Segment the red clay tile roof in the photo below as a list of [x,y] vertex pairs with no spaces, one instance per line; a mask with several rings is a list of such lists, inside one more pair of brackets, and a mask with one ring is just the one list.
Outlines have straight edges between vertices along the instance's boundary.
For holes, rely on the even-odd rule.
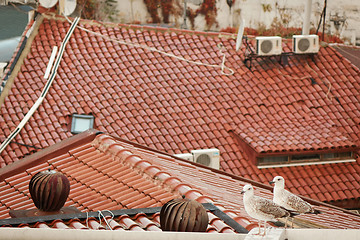
[[[267,184],[276,174],[286,176],[288,188],[295,193],[318,200],[338,204],[345,204],[359,208],[360,188],[360,167],[358,162],[303,166],[263,169],[258,169],[245,153],[244,143],[257,153],[291,153],[303,151],[357,149],[359,145],[360,105],[360,71],[331,47],[322,47],[313,60],[303,56],[289,56],[287,65],[282,65],[274,58],[253,60],[251,70],[243,64],[244,56],[243,51],[236,52],[234,35],[223,33],[209,33],[128,25],[103,24],[82,19],[79,24],[90,30],[119,40],[110,41],[79,28],[75,29],[67,47],[54,82],[45,100],[19,134],[0,156],[0,167],[8,166],[36,150],[30,146],[44,148],[71,136],[70,130],[72,113],[95,115],[95,129],[172,154],[189,152],[194,149],[217,148],[221,151],[221,170]],[[59,46],[70,25],[65,19],[54,15],[44,15],[43,19],[30,37],[24,51],[24,62],[19,61],[12,75],[14,82],[0,110],[0,140],[4,141],[20,122],[39,96],[45,83],[43,77],[53,45]],[[234,71],[233,75],[222,74],[221,69],[192,63],[124,42],[144,45],[194,61],[221,66],[224,53],[226,57],[225,65]],[[284,44],[284,51],[289,51],[290,45]]]
[[[249,230],[257,226],[257,221],[251,218],[245,213],[240,192],[243,186],[249,182],[256,186],[256,194],[270,199],[272,195],[269,186],[263,186],[246,179],[184,160],[172,156],[146,147],[91,130],[70,138],[38,152],[0,170],[1,175],[0,190],[1,194],[0,207],[0,226],[47,228],[83,228],[102,229],[107,228],[103,220],[99,227],[98,211],[112,210],[115,214],[119,209],[124,213],[116,215],[110,225],[115,229],[122,229],[136,231],[159,231],[159,210],[153,210],[154,207],[160,207],[169,200],[184,195],[188,198],[196,200],[202,203],[211,203],[226,214],[244,228]],[[36,209],[29,196],[28,184],[32,176],[38,172],[49,169],[54,169],[64,174],[70,180],[71,190],[65,206],[73,206],[83,212],[72,217],[67,215],[54,215],[15,219],[9,217],[9,211]],[[323,214],[316,215],[298,216],[295,220],[295,226],[318,228],[360,228],[360,215],[354,214],[348,211],[318,202],[312,201]],[[231,233],[235,231],[213,212],[208,211],[209,221],[208,232],[217,232]],[[145,208],[143,213],[132,214],[125,211],[138,208]],[[85,212],[89,212],[88,217]]]

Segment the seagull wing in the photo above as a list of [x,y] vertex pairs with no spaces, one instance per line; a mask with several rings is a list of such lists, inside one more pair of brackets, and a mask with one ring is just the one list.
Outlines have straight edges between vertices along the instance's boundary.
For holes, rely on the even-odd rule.
[[266,214],[270,214],[271,215],[275,218],[279,218],[286,217],[290,216],[290,213],[280,206],[272,201],[267,199],[261,198],[258,199],[259,203],[258,205],[257,203],[257,209],[262,212]]
[[290,194],[287,199],[287,203],[291,208],[300,213],[309,213],[313,212],[312,206],[307,202],[299,197],[299,196],[292,194]]

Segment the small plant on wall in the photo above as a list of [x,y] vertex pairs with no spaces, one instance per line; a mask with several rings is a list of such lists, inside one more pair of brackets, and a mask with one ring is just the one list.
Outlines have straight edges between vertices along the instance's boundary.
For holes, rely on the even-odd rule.
[[[182,16],[184,9],[175,9],[178,8],[183,8],[183,4],[178,1],[174,0],[143,0],[146,6],[148,13],[150,14],[152,23],[169,23],[169,19],[171,14],[177,18]],[[191,8],[186,9],[186,14],[189,19],[191,24],[191,28],[194,28],[195,19],[199,14],[204,15],[206,23],[206,27],[208,31],[214,24],[217,24],[216,17],[217,15],[216,0],[203,0],[200,6],[196,10],[190,9]],[[163,19],[159,15],[160,11]],[[232,1],[235,2],[235,0]]]
[[205,19],[208,30],[213,26],[213,24],[217,23],[216,20],[217,10],[216,5],[216,1],[214,0],[204,0],[202,4],[199,9],[196,10],[196,16],[199,14],[201,14],[205,16]]
[[[165,23],[169,23],[169,17],[173,7],[172,2],[172,0],[144,0],[147,10],[149,13],[151,17],[152,21],[152,23],[159,23],[163,22]],[[159,9],[161,9],[161,11],[163,19],[162,22],[159,16]]]
[[81,18],[94,20],[105,21],[116,21],[117,14],[118,12],[116,8],[117,2],[116,0],[78,0],[77,3],[80,8],[81,13]]

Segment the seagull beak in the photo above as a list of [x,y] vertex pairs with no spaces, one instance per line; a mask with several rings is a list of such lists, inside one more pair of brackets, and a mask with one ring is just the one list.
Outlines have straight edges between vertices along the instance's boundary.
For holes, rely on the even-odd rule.
[[274,181],[269,181],[270,186],[271,185],[275,183]]
[[241,194],[244,194],[245,192],[246,191],[241,191]]

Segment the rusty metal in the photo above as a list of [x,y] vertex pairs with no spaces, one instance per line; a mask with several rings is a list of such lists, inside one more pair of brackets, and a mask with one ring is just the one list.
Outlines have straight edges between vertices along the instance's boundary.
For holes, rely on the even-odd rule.
[[59,211],[64,205],[69,194],[70,188],[70,184],[68,179],[61,173],[55,171],[50,170],[46,171],[39,172],[32,177],[29,183],[29,190],[33,201],[35,205],[39,210],[47,212],[52,212]]
[[209,219],[206,210],[201,203],[193,200],[185,199],[173,199],[162,206],[160,213],[160,221],[161,229],[164,231],[192,232],[205,232],[207,228]]

